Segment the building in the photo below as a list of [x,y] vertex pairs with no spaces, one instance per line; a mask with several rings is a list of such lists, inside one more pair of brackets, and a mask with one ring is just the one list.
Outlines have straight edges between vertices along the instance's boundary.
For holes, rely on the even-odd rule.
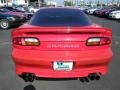
[[0,0],[0,6],[11,5],[12,5],[12,0]]
[[29,0],[0,0],[0,6],[12,6],[13,4],[18,5],[28,5],[29,4]]
[[27,5],[28,7],[29,1],[30,0],[12,0],[12,3],[16,5]]
[[57,2],[47,2],[46,4],[49,6],[57,6]]

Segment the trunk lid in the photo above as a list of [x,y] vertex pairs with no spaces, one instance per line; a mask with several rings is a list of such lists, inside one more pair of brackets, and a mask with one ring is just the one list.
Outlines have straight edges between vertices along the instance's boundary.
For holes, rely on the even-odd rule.
[[[103,37],[107,31],[105,29],[101,28],[89,28],[73,27],[41,27],[39,28],[21,28],[23,29],[19,28],[18,30],[13,31],[13,38],[16,37],[37,37],[40,41],[40,46],[18,46],[18,47],[26,49],[30,49],[31,47],[31,49],[40,50],[48,50],[52,51],[61,50],[59,51],[64,50],[79,50],[77,51],[81,50],[84,50],[88,48],[86,45],[86,42],[89,37]],[[94,46],[93,48],[95,48]]]

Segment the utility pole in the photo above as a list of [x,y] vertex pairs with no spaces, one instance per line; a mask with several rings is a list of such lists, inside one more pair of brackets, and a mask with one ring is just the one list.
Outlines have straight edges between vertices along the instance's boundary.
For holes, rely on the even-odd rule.
[[92,5],[92,1],[90,0],[89,1],[90,8]]
[[30,2],[30,0],[27,0],[27,6],[29,6]]
[[38,3],[39,7],[43,6],[44,0],[38,0]]
[[117,6],[120,6],[120,0],[117,0]]
[[39,9],[41,5],[40,0],[38,0],[38,3]]
[[103,1],[101,0],[101,4],[100,5],[102,9],[103,6]]
[[41,5],[43,8],[44,1],[45,0],[41,0]]
[[7,5],[8,7],[8,0],[6,0],[6,5],[7,3],[6,7]]

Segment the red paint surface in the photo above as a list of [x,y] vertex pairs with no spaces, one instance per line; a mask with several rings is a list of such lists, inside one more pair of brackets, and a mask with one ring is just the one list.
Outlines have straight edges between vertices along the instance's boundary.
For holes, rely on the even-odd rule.
[[[16,67],[16,73],[20,75],[21,74],[24,72],[36,73],[34,74],[39,77],[62,78],[81,77],[86,76],[91,73],[99,72],[102,74],[106,74],[106,73],[108,70],[108,65],[112,58],[113,53],[112,55],[111,45],[95,46],[86,46],[86,42],[88,38],[93,37],[107,37],[111,39],[112,37],[112,33],[110,30],[97,25],[93,25],[85,27],[37,27],[26,24],[26,25],[23,26],[17,29],[12,32],[12,37],[13,39],[17,37],[35,37],[39,39],[40,41],[40,46],[22,46],[13,44],[12,55],[12,57],[15,63]],[[56,62],[54,61],[63,62],[72,62],[74,63],[73,70],[71,71],[54,71],[53,68],[53,62]]]

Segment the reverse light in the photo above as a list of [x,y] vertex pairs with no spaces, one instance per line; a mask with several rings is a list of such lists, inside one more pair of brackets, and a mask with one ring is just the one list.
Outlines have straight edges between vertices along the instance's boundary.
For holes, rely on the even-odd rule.
[[40,43],[39,39],[38,39],[34,37],[17,37],[13,39],[13,44],[25,46],[36,46],[40,45]]
[[107,45],[111,43],[111,39],[107,37],[92,37],[88,39],[86,43],[87,46],[96,46]]

